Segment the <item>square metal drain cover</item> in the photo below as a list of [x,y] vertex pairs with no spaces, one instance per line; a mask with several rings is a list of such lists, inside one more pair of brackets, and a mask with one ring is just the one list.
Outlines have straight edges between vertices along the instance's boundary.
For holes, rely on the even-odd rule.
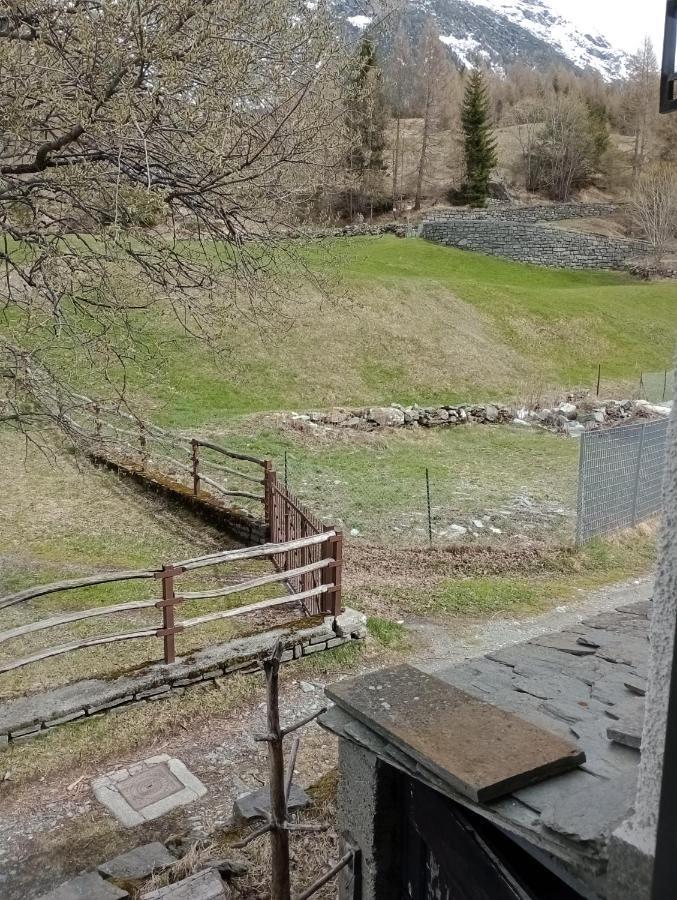
[[93,780],[92,785],[95,795],[123,825],[131,827],[159,817],[178,807],[192,802],[206,793],[206,787],[185,766],[182,762],[167,755],[157,756],[123,769],[108,773]]

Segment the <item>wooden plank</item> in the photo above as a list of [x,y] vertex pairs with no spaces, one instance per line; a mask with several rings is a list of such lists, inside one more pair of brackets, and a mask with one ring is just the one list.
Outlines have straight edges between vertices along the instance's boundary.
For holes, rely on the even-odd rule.
[[[230,585],[211,590],[196,592],[179,592],[177,600],[184,601],[217,598],[223,597],[242,592],[261,586],[286,580],[298,575],[326,568],[333,564],[333,559],[327,559],[293,570],[279,571],[234,585]],[[2,641],[2,634],[0,634],[0,641]]]
[[518,717],[409,666],[399,666],[335,684],[326,690],[327,696],[339,706],[390,741],[451,786],[454,790],[476,802],[487,802],[544,779],[579,766],[585,761],[585,754],[575,745]]
[[32,655],[0,664],[0,674],[22,667],[31,663],[61,655],[70,652],[90,647],[129,640],[155,637],[157,628],[150,628],[145,630],[79,640],[46,649]]
[[143,571],[132,571],[108,573],[61,581],[25,589],[14,594],[0,598],[0,610],[27,600],[57,592],[121,581],[153,578],[155,573],[152,569]]
[[265,460],[248,455],[232,451],[213,443],[198,439],[198,444],[203,447],[220,453],[230,458],[242,461],[250,462],[263,467],[265,466]]
[[305,538],[276,544],[274,543],[211,554],[178,562],[173,565],[189,570],[197,568],[247,559],[270,557],[280,553],[285,554],[303,547],[324,543],[335,536],[335,532],[331,531]]
[[177,622],[177,627],[188,628],[223,619],[232,618],[252,612],[300,601],[326,593],[333,588],[333,584],[313,589],[305,592],[287,595],[221,612],[212,613],[190,619]]
[[0,643],[32,633],[70,623],[111,614],[123,613],[152,608],[157,604],[157,598],[148,600],[137,601],[64,613],[1,632],[0,633]]

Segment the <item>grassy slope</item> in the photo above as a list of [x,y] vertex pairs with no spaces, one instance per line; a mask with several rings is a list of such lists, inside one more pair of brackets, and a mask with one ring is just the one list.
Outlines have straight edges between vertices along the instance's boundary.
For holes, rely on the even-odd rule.
[[181,426],[221,423],[234,414],[266,410],[324,407],[332,405],[501,398],[530,399],[549,389],[594,385],[598,362],[603,366],[603,384],[610,393],[629,393],[638,385],[640,371],[660,370],[670,364],[677,327],[677,307],[673,283],[641,283],[623,274],[547,270],[443,248],[423,241],[390,238],[345,240],[308,256],[310,266],[341,278],[342,299],[295,301],[263,333],[249,324],[234,323],[228,350],[217,359],[190,340],[182,339],[166,326],[157,336],[175,338],[174,344],[156,352],[149,370],[131,373],[136,396],[148,399],[158,420]]
[[[289,486],[315,511],[348,531],[357,528],[362,538],[376,542],[417,544],[428,540],[425,468],[430,472],[433,529],[438,542],[444,542],[443,532],[455,523],[470,527],[472,520],[488,514],[504,534],[520,533],[535,536],[570,536],[575,505],[578,443],[544,432],[509,428],[473,427],[449,429],[396,430],[383,433],[325,432],[300,434],[290,429],[254,428],[247,419],[218,438],[235,449],[248,449],[274,460],[281,479],[283,475],[283,459],[287,453]],[[527,501],[520,510],[519,498]]]

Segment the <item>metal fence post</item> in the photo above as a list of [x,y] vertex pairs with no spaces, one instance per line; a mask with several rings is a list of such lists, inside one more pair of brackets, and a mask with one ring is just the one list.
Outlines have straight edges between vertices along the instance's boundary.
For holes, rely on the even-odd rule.
[[580,442],[579,467],[578,484],[577,515],[576,535],[575,542],[577,547],[582,545],[584,537],[584,524],[583,520],[584,512],[584,495],[585,473],[585,465],[588,433],[586,432],[581,435]]
[[641,474],[646,428],[646,424],[642,424],[639,450],[635,475],[635,479],[633,496],[632,519],[633,527],[638,524],[637,516],[638,508],[639,493]]
[[192,465],[193,487],[193,493],[196,498],[199,495],[200,489],[199,462],[199,441],[193,438],[191,442],[192,448]]
[[139,448],[142,472],[145,468],[147,456],[146,449],[147,451],[147,441],[144,422],[139,421]]
[[175,645],[175,635],[183,630],[183,626],[175,626],[175,607],[177,600],[174,589],[174,578],[186,571],[181,567],[177,567],[170,565],[164,565],[160,571],[155,573],[155,577],[162,580],[162,587],[163,599],[154,605],[162,610],[163,616],[163,627],[156,632],[156,636],[163,638],[164,648],[164,663],[169,664],[174,663],[176,658]]

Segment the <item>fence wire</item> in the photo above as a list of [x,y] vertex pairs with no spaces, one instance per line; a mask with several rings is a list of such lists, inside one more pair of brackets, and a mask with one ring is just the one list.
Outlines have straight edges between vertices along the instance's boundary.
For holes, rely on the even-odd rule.
[[640,380],[639,397],[652,403],[661,403],[672,399],[673,386],[674,380],[674,372],[669,370],[657,372],[642,373]]
[[667,443],[668,419],[655,422],[617,427],[583,434],[581,441],[577,528],[577,543],[582,543],[596,536],[608,534],[634,526],[660,513],[662,502],[662,485]]

